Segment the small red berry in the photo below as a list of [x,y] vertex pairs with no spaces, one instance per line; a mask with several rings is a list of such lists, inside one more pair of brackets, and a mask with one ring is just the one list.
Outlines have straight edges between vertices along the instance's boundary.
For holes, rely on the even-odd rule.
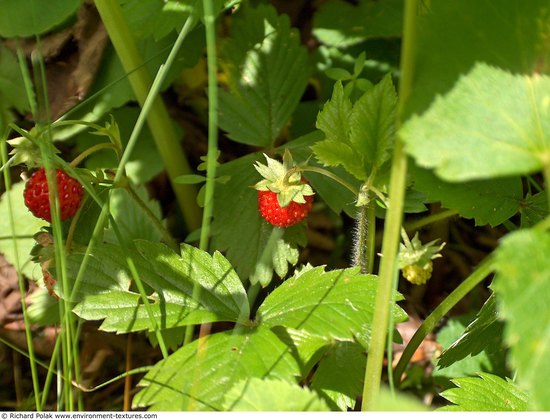
[[275,226],[282,227],[288,227],[297,224],[307,217],[312,207],[314,196],[310,195],[304,196],[306,203],[298,203],[292,200],[287,206],[283,207],[280,206],[278,201],[277,194],[271,191],[266,191],[258,190],[258,205],[260,214],[266,221]]
[[[45,220],[51,223],[51,212],[49,198],[49,193],[45,170],[41,168],[30,177],[25,187],[24,194],[25,204],[34,216]],[[62,170],[58,169],[56,171],[57,189],[59,197],[60,209],[60,218],[63,221],[75,215],[80,206],[84,191],[80,183]]]

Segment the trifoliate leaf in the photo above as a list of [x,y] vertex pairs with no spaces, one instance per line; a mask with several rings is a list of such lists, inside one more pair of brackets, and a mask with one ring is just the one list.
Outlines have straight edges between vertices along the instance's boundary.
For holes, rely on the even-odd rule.
[[545,379],[550,375],[550,332],[547,327],[550,321],[550,309],[548,302],[550,295],[550,261],[547,257],[550,253],[550,233],[533,229],[517,231],[507,235],[502,241],[496,252],[496,266],[497,274],[492,286],[496,294],[499,312],[506,322],[505,331],[505,339],[510,348],[511,355],[510,360],[513,368],[517,369],[517,382],[530,396],[530,409],[543,411],[550,410],[550,390]]
[[318,160],[328,166],[342,165],[346,170],[361,180],[367,180],[372,172],[381,168],[389,159],[394,140],[397,97],[390,76],[386,76],[382,81],[366,92],[352,105],[344,92],[340,81],[335,84],[333,95],[331,99],[319,114],[317,122],[317,127],[326,134],[326,140],[319,142],[312,147]]
[[219,119],[220,127],[227,132],[229,137],[238,142],[252,145],[269,147],[273,145],[288,121],[298,103],[307,84],[309,73],[308,59],[305,48],[301,46],[298,32],[290,28],[290,22],[287,15],[278,16],[273,7],[263,5],[255,8],[244,5],[234,17],[231,36],[221,45],[222,57],[220,63],[227,77],[228,90],[221,90],[219,97]]
[[[140,240],[135,242],[139,252],[107,244],[95,250],[88,258],[76,295],[80,302],[75,308],[75,313],[84,319],[97,320],[105,319],[101,328],[108,331],[125,332],[143,330],[153,330],[155,325],[149,317],[149,312],[137,292],[129,290],[131,276],[126,261],[128,257],[132,259],[141,281],[155,291],[148,296],[150,310],[158,322],[157,327],[163,329],[205,322],[224,321],[234,321],[248,317],[248,302],[242,284],[225,258],[216,252],[213,256],[185,244],[180,256],[162,244]],[[82,263],[82,256],[74,255],[68,259],[68,269],[70,278],[75,279]]]
[[253,378],[243,380],[237,383],[227,392],[224,402],[224,411],[242,411],[253,412],[257,411],[266,412],[277,412],[281,411],[288,412],[313,411],[330,411],[325,402],[314,392],[295,383],[291,383],[278,379],[268,379]]
[[238,332],[228,331],[210,335],[186,345],[156,365],[142,380],[139,385],[145,387],[135,397],[133,403],[134,407],[148,407],[154,411],[202,411],[223,410],[225,406],[223,401],[229,389],[240,381],[252,378],[281,379],[290,381],[299,376],[300,369],[290,350],[270,329],[261,326],[253,329],[245,329]]
[[519,388],[509,379],[506,380],[494,375],[486,373],[480,373],[479,378],[471,377],[462,378],[451,380],[457,387],[445,391],[440,394],[445,398],[456,405],[443,407],[442,410],[447,411],[525,411],[527,407],[528,398],[524,391]]
[[406,144],[406,149],[415,159],[419,166],[435,169],[438,176],[448,181],[461,181],[528,174],[540,170],[550,162],[550,110],[547,105],[550,86],[550,77],[538,74],[531,76],[513,74],[479,62],[469,74],[461,78],[448,94],[435,100],[430,109],[421,116],[414,116],[405,123],[400,133]]
[[[288,279],[264,300],[257,313],[258,318],[263,325],[274,326],[281,326],[297,329],[302,329],[312,334],[329,339],[345,340],[350,341],[356,339],[366,346],[370,335],[377,281],[376,276],[359,274],[358,268],[324,272],[323,267],[318,267],[307,271],[299,276]],[[406,319],[406,314],[395,304],[392,308],[395,321],[400,322]],[[325,322],[330,318],[330,323]]]

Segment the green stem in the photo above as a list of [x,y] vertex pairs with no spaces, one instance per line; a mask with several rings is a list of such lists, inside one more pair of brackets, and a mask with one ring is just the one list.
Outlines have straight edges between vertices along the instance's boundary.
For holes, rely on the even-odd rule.
[[399,383],[402,375],[413,354],[425,338],[436,326],[443,317],[465,296],[470,292],[494,270],[494,262],[492,256],[489,256],[479,265],[473,273],[469,276],[435,308],[431,314],[427,317],[411,339],[404,350],[394,371],[393,378],[396,383]]
[[354,255],[355,265],[361,267],[361,273],[365,274],[372,273],[374,266],[376,227],[375,225],[376,221],[375,217],[376,205],[375,201],[371,199],[366,205],[360,207],[358,215],[356,232],[357,242],[355,245],[355,257]]
[[412,231],[416,231],[424,227],[437,222],[454,216],[458,214],[458,210],[446,210],[427,216],[421,219],[410,222],[405,224],[405,230],[410,232]]
[[[389,313],[391,307],[393,278],[397,263],[396,258],[398,250],[406,185],[407,165],[407,159],[401,139],[397,136],[393,156],[389,192],[390,196],[386,219],[384,236],[383,240],[379,282],[377,290],[372,326],[372,332],[366,365],[362,404],[361,410],[372,410],[379,394],[386,339],[388,329]],[[396,126],[399,127],[404,110],[404,106],[411,91],[412,85],[416,24],[418,0],[405,0],[403,49],[401,59],[401,80],[399,86],[399,100]]]
[[148,70],[144,67],[132,72],[142,64],[143,60],[140,55],[134,38],[123,15],[120,5],[117,1],[105,0],[95,0],[95,4],[109,35],[115,49],[128,75],[128,79],[139,103],[143,108],[137,120],[125,151],[119,165],[117,176],[122,176],[122,170],[128,159],[146,119],[171,181],[174,192],[187,226],[191,232],[200,226],[201,216],[201,211],[196,202],[196,191],[194,185],[186,184],[179,184],[172,181],[179,175],[193,173],[180,144],[174,129],[173,123],[164,104],[158,94],[167,70],[174,61],[184,39],[193,27],[195,22],[191,15],[188,19],[168,57],[165,65],[161,66],[153,84]]
[[346,188],[355,195],[356,197],[359,193],[358,189],[354,186],[346,181],[342,179],[333,173],[323,168],[311,166],[297,166],[286,173],[284,182],[287,182],[291,175],[297,172],[311,172],[320,174],[325,176],[335,181]]
[[100,150],[109,148],[114,150],[118,156],[118,149],[114,144],[110,143],[101,143],[93,146],[87,149],[80,154],[70,162],[70,166],[76,167],[85,159],[92,154]]
[[[25,283],[23,278],[18,252],[14,252],[14,263],[17,270],[18,283],[21,300],[21,304],[25,329],[25,334],[28,350],[29,348],[29,357],[36,410],[41,412],[42,406],[40,400],[40,389],[37,372],[32,337],[31,324],[28,315],[26,301],[25,297],[26,293]],[[13,206],[10,194],[6,194],[8,209],[9,224],[11,228],[12,233],[15,233]],[[6,191],[9,192],[11,185],[11,176],[8,165],[3,164],[5,168],[3,173]],[[6,141],[2,138],[0,146],[1,161],[5,163],[7,159]],[[13,249],[17,250],[17,240],[12,236],[13,244]]]

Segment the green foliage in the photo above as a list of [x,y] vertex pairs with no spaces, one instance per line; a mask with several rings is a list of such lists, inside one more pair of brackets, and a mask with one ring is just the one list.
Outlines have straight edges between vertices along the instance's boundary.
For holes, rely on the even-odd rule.
[[[84,319],[95,320],[105,319],[101,328],[108,331],[124,332],[155,329],[148,315],[148,311],[138,293],[129,290],[131,276],[125,266],[120,264],[130,256],[140,276],[141,281],[151,287],[154,292],[148,296],[150,309],[160,321],[159,327],[163,329],[204,322],[223,321],[236,321],[241,316],[248,317],[248,303],[242,284],[225,258],[216,252],[213,256],[187,245],[182,245],[181,256],[175,253],[164,245],[143,240],[136,240],[137,251],[123,250],[114,245],[104,245],[90,256],[78,292],[82,299],[75,309],[75,313]],[[69,260],[73,279],[81,263],[81,257],[75,256]],[[193,292],[195,284],[198,292]]]
[[154,367],[139,384],[146,387],[135,396],[133,403],[134,407],[150,407],[152,411],[219,410],[224,409],[224,398],[228,390],[240,381],[252,378],[270,378],[291,381],[293,377],[298,377],[300,373],[299,367],[288,346],[281,342],[273,332],[264,326],[253,328],[247,328],[233,332],[229,331],[213,334],[184,346]]
[[241,381],[236,384],[227,392],[224,403],[225,410],[230,411],[245,411],[249,412],[262,411],[290,411],[294,412],[301,411],[329,411],[328,407],[324,401],[320,399],[318,395],[306,388],[281,380],[252,378]]
[[[0,230],[1,234],[0,243],[0,251],[9,262],[15,263],[17,257],[21,265],[21,273],[29,278],[37,280],[41,278],[42,274],[39,268],[33,263],[28,262],[30,253],[35,244],[35,240],[32,237],[46,222],[36,218],[29,212],[24,203],[23,195],[24,183],[16,183],[11,189],[0,197]],[[11,209],[13,212],[13,219],[10,220],[10,212],[7,194],[11,200]],[[15,246],[12,238],[11,234],[16,235]]]
[[508,373],[505,367],[506,354],[503,350],[502,333],[503,325],[492,317],[494,313],[494,298],[489,301],[472,322],[470,316],[453,317],[447,323],[437,334],[437,341],[444,348],[444,352],[438,361],[433,373],[434,381],[445,388],[449,386],[448,379],[474,375],[480,372],[489,372],[493,374],[503,376]]
[[411,171],[414,188],[425,193],[429,202],[440,202],[444,207],[457,210],[462,217],[474,219],[476,225],[487,225],[496,226],[511,218],[520,210],[525,209],[522,203],[523,186],[520,177],[511,177],[487,180],[475,180],[457,183],[444,181],[436,176],[431,171],[412,165]]
[[548,356],[550,341],[550,335],[545,327],[550,319],[550,310],[547,302],[550,297],[550,264],[548,258],[550,251],[550,236],[548,232],[526,229],[508,235],[502,242],[496,254],[497,275],[493,285],[499,305],[499,311],[506,322],[505,333],[505,340],[511,348],[511,364],[517,369],[518,384],[529,393],[530,409],[544,411],[550,409],[550,390],[546,383],[546,378],[550,371]]
[[[151,216],[148,216],[145,209],[138,205],[136,201],[126,189],[117,189],[112,191],[110,199],[110,211],[118,230],[123,238],[144,239],[153,242],[160,242],[163,237],[162,233],[159,231],[160,227],[155,225],[150,218],[152,216],[161,221],[162,217],[160,205],[157,200],[149,200],[147,189],[143,187],[133,187],[136,194],[151,214]],[[106,241],[113,243],[119,242],[112,225],[111,225],[105,236]]]
[[441,410],[452,411],[526,411],[528,399],[526,394],[520,389],[509,379],[505,380],[497,376],[485,373],[480,373],[478,378],[473,377],[456,379],[452,381],[458,387],[444,391],[441,395],[448,400],[456,405],[452,406],[446,406]]
[[75,13],[80,6],[82,0],[57,0],[49,2],[45,2],[38,0],[27,0],[23,8],[20,0],[2,0],[2,11],[0,15],[0,37],[27,37],[33,35],[39,35],[61,24]]
[[342,0],[330,0],[322,5],[315,17],[313,23],[313,33],[323,44],[336,47],[343,48],[356,44],[371,38],[399,37],[402,32],[403,0],[387,0],[383,2],[379,2],[368,0],[360,0],[357,6],[351,4]]
[[261,6],[253,8],[244,5],[235,16],[231,36],[219,47],[222,54],[221,65],[226,74],[228,89],[220,91],[219,100],[219,123],[221,128],[227,132],[228,137],[237,142],[258,146],[271,147],[278,138],[298,103],[307,83],[309,74],[307,54],[304,47],[300,46],[298,32],[290,28],[288,16],[284,15],[278,16],[272,6]]
[[527,174],[541,170],[548,161],[550,129],[546,93],[550,88],[550,79],[545,76],[530,76],[516,75],[485,64],[477,64],[468,75],[460,79],[456,85],[445,97],[437,99],[426,113],[419,117],[413,117],[399,130],[409,152],[420,166],[434,169],[439,176],[448,181],[461,181]]
[[[349,401],[353,405],[345,407],[339,407],[345,411],[348,407],[353,408],[357,397],[361,395],[363,380],[363,375],[366,364],[366,357],[364,348],[356,343],[350,342],[341,342],[331,347],[321,360],[313,376],[311,384],[312,388],[325,395],[332,400],[337,406],[339,401]],[[342,400],[341,396],[348,397]]]
[[535,195],[528,194],[521,203],[520,211],[521,217],[521,227],[526,228],[531,227],[540,222],[549,214],[547,194],[545,191],[534,194]]
[[[294,277],[286,281],[268,296],[258,310],[258,319],[263,323],[270,326],[280,325],[295,329],[301,329],[313,334],[332,340],[359,340],[364,346],[368,346],[377,282],[375,276],[360,275],[358,268],[325,272],[321,266],[300,273]],[[398,307],[394,305],[393,309],[396,322],[403,322],[406,318],[405,313]],[[330,323],[325,322],[330,318]]]
[[11,118],[7,118],[11,108],[13,108],[20,112],[24,112],[29,110],[29,106],[26,94],[24,89],[23,80],[17,60],[16,56],[7,48],[0,45],[0,130],[4,130],[7,126],[7,124]]
[[[438,334],[438,342],[446,347],[437,362],[438,372],[447,367],[452,366],[456,366],[458,362],[471,356],[474,357],[483,352],[486,355],[477,363],[466,371],[456,374],[451,374],[456,377],[471,374],[483,370],[494,372],[499,372],[494,365],[495,359],[500,359],[499,364],[503,365],[505,355],[502,351],[502,342],[503,324],[498,318],[498,313],[496,305],[496,298],[494,294],[488,299],[474,319],[469,323],[464,330],[463,323],[460,319],[453,320],[457,330],[456,333],[450,331],[447,335],[451,341],[445,343],[444,338],[444,333],[445,329],[449,330],[453,327],[447,327]],[[488,369],[482,369],[481,363],[488,365]]]
[[390,77],[386,76],[380,83],[366,92],[353,104],[345,94],[342,84],[338,81],[335,85],[333,95],[330,101],[326,103],[317,120],[317,128],[325,133],[327,139],[314,145],[313,149],[318,160],[328,166],[342,165],[350,173],[360,180],[366,181],[372,173],[377,171],[388,161],[393,144],[395,131],[395,115],[397,100],[395,91]]

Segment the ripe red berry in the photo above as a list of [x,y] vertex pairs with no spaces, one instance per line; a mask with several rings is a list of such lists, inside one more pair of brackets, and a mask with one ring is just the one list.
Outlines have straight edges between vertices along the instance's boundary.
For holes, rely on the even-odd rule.
[[[45,170],[41,168],[30,177],[25,187],[24,194],[25,204],[32,214],[51,223],[51,212],[49,198],[49,193]],[[78,181],[66,174],[63,170],[57,169],[56,171],[57,189],[59,197],[60,209],[60,218],[63,221],[75,215],[80,205],[84,191],[82,186]]]
[[306,218],[312,208],[314,196],[310,195],[304,196],[306,203],[298,203],[292,200],[289,205],[282,207],[280,206],[277,198],[277,194],[271,191],[266,191],[258,190],[258,205],[260,214],[266,221],[275,226],[282,227],[288,227],[297,224]]

